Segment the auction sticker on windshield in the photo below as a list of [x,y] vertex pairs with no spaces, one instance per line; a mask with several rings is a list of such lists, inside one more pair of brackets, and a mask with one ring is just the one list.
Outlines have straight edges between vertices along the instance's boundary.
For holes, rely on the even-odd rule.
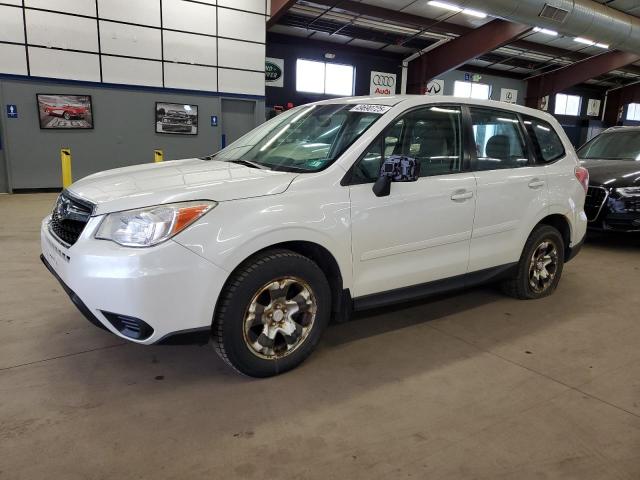
[[383,114],[389,111],[393,107],[389,106],[380,105],[364,104],[358,104],[349,111],[353,112],[372,113]]

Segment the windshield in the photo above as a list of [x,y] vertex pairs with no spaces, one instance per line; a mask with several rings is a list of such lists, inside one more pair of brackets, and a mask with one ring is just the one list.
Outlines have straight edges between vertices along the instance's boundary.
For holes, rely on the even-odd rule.
[[623,131],[604,133],[596,137],[582,147],[578,151],[578,155],[580,159],[628,160],[631,161],[636,161],[640,160],[640,131],[632,130],[634,131]]
[[352,104],[328,104],[297,107],[280,115],[248,133],[213,156],[216,160],[244,162],[253,166],[269,169],[302,172],[312,172],[324,169],[334,161],[361,135],[380,117],[382,113],[373,113]]

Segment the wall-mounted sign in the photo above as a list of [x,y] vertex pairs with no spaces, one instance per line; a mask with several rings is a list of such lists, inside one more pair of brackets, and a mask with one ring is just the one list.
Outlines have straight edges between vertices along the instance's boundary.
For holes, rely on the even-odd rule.
[[265,61],[265,75],[266,85],[272,87],[283,87],[284,65],[284,59],[274,58],[267,57]]
[[539,102],[539,109],[544,111],[548,111],[549,105],[549,96],[545,96],[541,98]]
[[93,129],[93,120],[91,96],[87,95],[49,94],[36,94],[38,106],[40,125],[40,129]]
[[385,96],[394,95],[396,92],[396,74],[382,72],[372,71],[370,81],[370,95],[379,96]]
[[589,99],[588,104],[587,115],[595,117],[599,116],[600,112],[601,102],[599,99]]
[[168,134],[191,135],[197,135],[198,131],[198,107],[197,105],[156,102],[155,107],[156,133]]
[[500,101],[508,103],[516,104],[517,102],[518,95],[518,91],[514,89],[501,88],[501,92],[500,97]]
[[444,80],[440,79],[433,79],[427,83],[425,90],[425,95],[430,96],[439,96],[444,95]]
[[10,105],[6,105],[7,117],[10,118],[18,118],[18,113],[17,106],[12,104]]
[[218,126],[218,116],[214,115],[212,116],[211,117],[211,126],[215,127]]
[[482,78],[483,77],[479,74],[474,74],[470,73],[466,72],[468,73],[464,73],[464,81],[470,82],[468,81],[479,82]]

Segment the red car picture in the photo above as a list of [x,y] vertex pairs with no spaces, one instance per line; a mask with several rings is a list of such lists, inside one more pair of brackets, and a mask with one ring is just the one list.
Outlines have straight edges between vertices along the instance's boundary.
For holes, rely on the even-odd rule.
[[65,105],[44,105],[44,113],[48,115],[62,117],[67,120],[69,120],[72,118],[83,118],[87,113],[87,108],[81,105]]
[[93,122],[91,96],[87,95],[43,94],[37,94],[37,100],[39,113],[40,127],[43,129],[93,129]]

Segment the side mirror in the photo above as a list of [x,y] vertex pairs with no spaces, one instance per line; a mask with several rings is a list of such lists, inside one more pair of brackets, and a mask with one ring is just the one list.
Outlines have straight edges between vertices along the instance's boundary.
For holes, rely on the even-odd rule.
[[415,158],[398,155],[393,155],[386,159],[382,164],[379,176],[373,187],[373,193],[379,197],[390,195],[390,187],[392,182],[411,182],[415,181],[419,178],[420,164]]

